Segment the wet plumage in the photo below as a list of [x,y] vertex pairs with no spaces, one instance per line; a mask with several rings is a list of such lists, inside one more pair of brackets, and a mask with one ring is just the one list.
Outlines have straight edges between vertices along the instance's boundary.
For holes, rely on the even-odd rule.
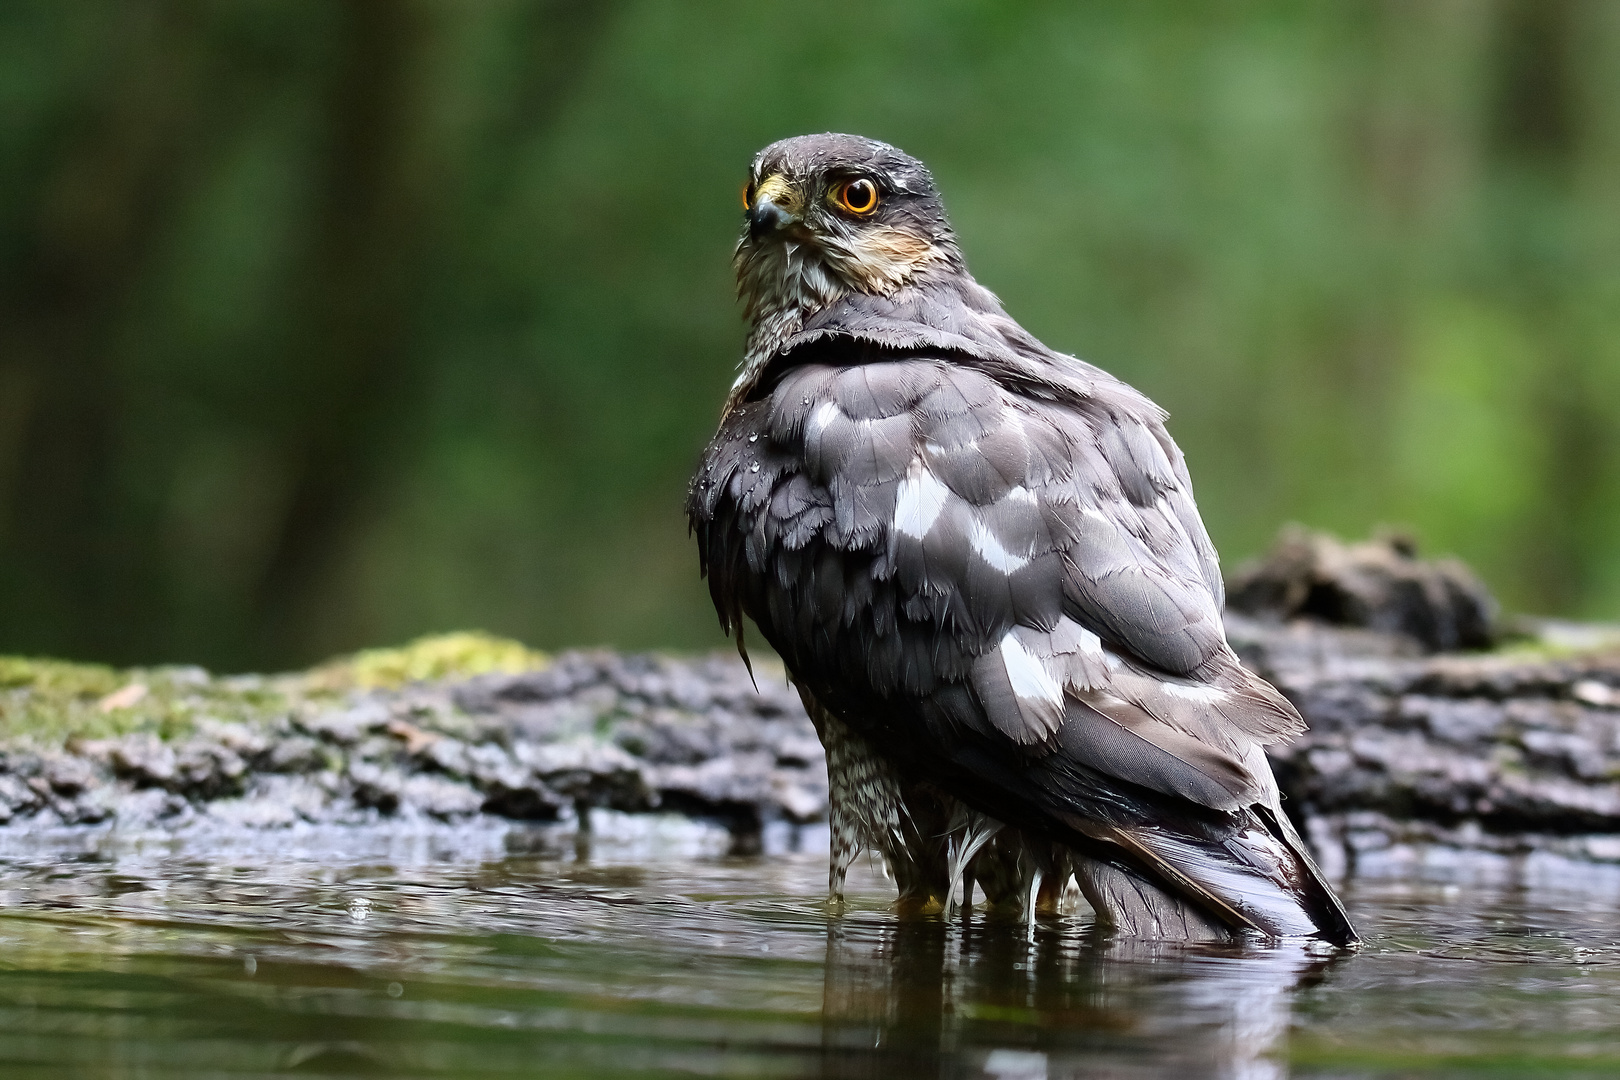
[[735,261],[751,331],[743,368],[691,487],[689,512],[721,623],[739,635],[746,615],[783,657],[827,746],[833,798],[833,892],[859,849],[876,848],[894,873],[904,904],[947,905],[962,879],[976,881],[992,902],[1029,914],[1072,875],[1105,922],[1144,936],[1218,938],[1244,932],[1354,940],[1354,932],[1282,811],[1263,747],[1304,730],[1296,710],[1268,684],[1243,668],[1224,639],[1219,563],[1193,502],[1186,466],[1154,403],[1100,369],[1048,349],[1018,326],[968,273],[926,168],[895,148],[853,136],[790,139],[763,150],[750,173],[749,222]]

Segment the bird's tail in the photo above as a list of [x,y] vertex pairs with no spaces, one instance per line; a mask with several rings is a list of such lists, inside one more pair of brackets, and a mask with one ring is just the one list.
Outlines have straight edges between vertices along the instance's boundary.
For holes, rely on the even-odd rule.
[[1274,937],[1317,937],[1345,947],[1360,941],[1347,914],[1287,818],[1261,805],[1198,829],[1074,822],[1091,839],[1104,841],[1120,857],[1103,860],[1105,866],[1086,866],[1078,876],[1083,890],[1103,918],[1139,933],[1154,933],[1158,936],[1205,938],[1216,927]]

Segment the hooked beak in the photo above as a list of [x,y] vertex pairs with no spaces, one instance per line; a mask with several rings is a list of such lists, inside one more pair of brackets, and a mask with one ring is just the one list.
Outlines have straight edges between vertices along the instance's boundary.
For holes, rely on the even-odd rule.
[[756,239],[785,228],[799,219],[770,198],[756,198],[748,216],[750,235]]
[[802,222],[802,207],[800,195],[781,175],[772,175],[761,182],[755,190],[754,197],[747,214],[750,235],[754,240],[778,232]]

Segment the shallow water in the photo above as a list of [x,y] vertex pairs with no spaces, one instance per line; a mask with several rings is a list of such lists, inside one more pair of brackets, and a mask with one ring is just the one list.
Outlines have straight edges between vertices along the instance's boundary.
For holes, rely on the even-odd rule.
[[741,1076],[999,1077],[1592,1076],[1620,1075],[1620,942],[1614,881],[1514,867],[1436,867],[1348,883],[1344,894],[1369,941],[1358,955],[1333,958],[1297,946],[1242,950],[1156,948],[1095,941],[1080,914],[1026,928],[972,919],[900,923],[887,911],[882,878],[858,874],[849,910],[837,920],[823,910],[824,852],[727,857],[715,835],[673,824],[657,834],[599,828],[597,840],[490,829],[371,834],[362,830],[143,841],[69,832],[46,840],[0,840],[0,1075],[7,1077],[270,1077]]

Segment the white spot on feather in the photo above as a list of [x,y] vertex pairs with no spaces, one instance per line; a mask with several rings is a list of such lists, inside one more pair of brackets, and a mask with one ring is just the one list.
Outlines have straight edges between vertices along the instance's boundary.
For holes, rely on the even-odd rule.
[[1179,682],[1165,681],[1161,685],[1166,692],[1174,697],[1203,704],[1210,704],[1223,700],[1227,697],[1226,692],[1214,687],[1193,685]]
[[821,404],[814,410],[808,422],[807,434],[818,434],[833,422],[837,417],[840,411],[835,403],[828,401]]
[[1036,496],[1026,487],[1019,485],[1011,488],[1002,499],[1006,501],[1028,505],[1034,505],[1037,501]]
[[1079,636],[1079,650],[1087,656],[1100,658],[1103,654],[1103,648],[1099,635],[1081,626]]
[[1050,634],[1053,651],[1059,654],[1073,654],[1081,649],[1083,642],[1082,635],[1088,631],[1071,619],[1066,617],[1060,619],[1054,627]]
[[982,521],[974,520],[970,534],[970,543],[974,551],[992,567],[1005,574],[1010,574],[1020,569],[1029,563],[1029,557],[1008,551]]
[[1012,633],[1008,633],[1001,641],[1000,650],[1004,667],[1015,695],[1026,700],[1044,700],[1061,710],[1063,706],[1063,691],[1059,683],[1053,678],[1039,658],[1029,653]]
[[912,463],[900,485],[896,496],[895,529],[900,533],[918,539],[923,538],[939,517],[950,492],[926,467],[921,458],[916,458]]
[[1108,656],[1097,634],[1068,618],[1059,620],[1050,635],[1054,655],[1053,660],[1065,685],[1076,692],[1093,690],[1107,683],[1109,669]]

